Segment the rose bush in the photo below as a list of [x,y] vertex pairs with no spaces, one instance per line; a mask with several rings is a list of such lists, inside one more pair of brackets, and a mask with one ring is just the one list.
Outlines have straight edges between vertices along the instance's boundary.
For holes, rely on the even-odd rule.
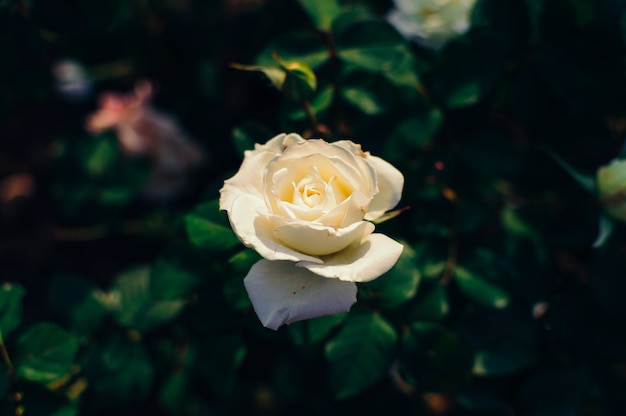
[[470,13],[477,0],[394,0],[394,7],[387,16],[389,22],[401,33],[409,39],[417,41],[427,46],[439,47],[448,40],[455,36],[465,33],[470,28]]
[[236,175],[226,181],[220,192],[220,209],[227,211],[232,228],[243,244],[256,250],[264,259],[255,264],[243,281],[255,310],[264,326],[274,329],[285,323],[346,311],[356,302],[356,282],[371,281],[389,270],[399,259],[403,246],[385,235],[373,232],[376,227],[371,223],[396,205],[400,199],[404,180],[402,174],[386,161],[362,151],[360,146],[347,140],[330,143],[317,139],[306,140],[296,134],[281,134],[245,153],[243,164]]

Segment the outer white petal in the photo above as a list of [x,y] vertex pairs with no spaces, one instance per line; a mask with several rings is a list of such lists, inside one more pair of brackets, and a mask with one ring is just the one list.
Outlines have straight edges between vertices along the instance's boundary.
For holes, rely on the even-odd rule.
[[337,229],[319,224],[304,222],[293,222],[276,225],[273,230],[276,238],[287,246],[292,248],[300,252],[315,256],[327,255],[341,251],[354,242],[360,241],[366,236],[372,233],[375,227],[371,222],[361,221],[349,225],[348,227]]
[[298,268],[291,262],[261,260],[252,266],[244,281],[245,286],[255,311],[261,322],[266,327],[275,330],[282,325],[306,319],[349,311],[350,307],[356,302],[357,287],[354,283],[320,277],[302,268]]
[[379,192],[374,197],[368,208],[368,212],[365,217],[368,220],[373,220],[379,217],[389,210],[395,207],[401,198],[404,182],[404,178],[401,172],[394,167],[389,163],[378,157],[374,156],[369,156],[365,159],[376,169]]
[[262,198],[244,194],[240,194],[234,199],[231,210],[228,212],[231,225],[235,233],[243,244],[254,249],[262,256],[267,259],[272,260],[304,261],[316,263],[320,263],[323,261],[318,258],[301,253],[285,246],[279,243],[273,235],[273,231],[274,223],[267,217],[259,214],[258,212],[265,210],[265,203]]
[[323,257],[324,263],[320,264],[305,262],[300,262],[295,266],[305,268],[318,275],[328,278],[334,278],[351,282],[367,282],[375,279],[393,267],[403,251],[403,245],[397,242],[383,234],[375,233],[365,238],[360,245],[355,244],[333,255]]

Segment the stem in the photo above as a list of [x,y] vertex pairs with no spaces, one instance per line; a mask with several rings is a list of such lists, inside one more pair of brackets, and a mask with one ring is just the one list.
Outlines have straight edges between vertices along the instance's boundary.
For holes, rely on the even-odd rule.
[[454,270],[456,267],[458,252],[458,243],[456,235],[453,235],[450,240],[448,250],[448,257],[445,266],[443,274],[440,281],[443,285],[447,285],[450,281],[452,277]]
[[304,109],[308,119],[311,124],[313,129],[316,133],[320,132],[318,121],[315,113],[308,100],[304,100],[302,103]]
[[13,376],[14,370],[14,369],[6,348],[2,335],[1,331],[0,333],[0,353],[2,357],[2,359],[6,364],[8,368],[8,373]]

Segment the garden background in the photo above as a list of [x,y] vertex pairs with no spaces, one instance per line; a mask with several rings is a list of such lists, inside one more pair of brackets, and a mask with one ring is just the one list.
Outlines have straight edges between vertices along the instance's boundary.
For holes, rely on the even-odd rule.
[[[0,0],[0,328],[0,415],[327,415],[352,414],[554,416],[626,415],[626,231],[626,166],[613,162],[604,182],[596,180],[598,170],[622,156],[626,129],[626,2],[619,0],[477,0],[468,30],[438,45],[405,37],[385,20],[393,2],[369,0]],[[332,141],[347,138],[395,165],[406,177],[398,214],[376,228],[406,246],[395,268],[372,282],[359,284],[358,301],[348,313],[298,322],[273,331],[261,326],[241,281],[259,256],[239,242],[218,206],[218,190],[239,168],[244,152],[284,131]],[[104,92],[123,103],[134,93],[163,122],[150,148],[134,152],[120,144],[120,130],[93,127],[89,121],[102,105]],[[154,144],[163,130],[181,139],[184,155],[166,163]]]

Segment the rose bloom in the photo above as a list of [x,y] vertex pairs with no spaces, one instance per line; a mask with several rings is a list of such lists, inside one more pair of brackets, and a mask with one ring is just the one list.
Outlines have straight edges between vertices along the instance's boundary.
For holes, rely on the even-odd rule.
[[150,103],[153,93],[152,84],[144,81],[137,84],[133,92],[129,94],[105,93],[100,98],[100,108],[86,120],[86,129],[94,134],[109,130],[114,130],[124,153],[128,155],[146,155],[154,162],[154,168],[152,174],[144,189],[144,195],[150,198],[166,199],[175,195],[182,191],[186,184],[186,174],[203,160],[203,155],[199,149],[182,131],[176,122],[170,117],[154,109]]
[[470,26],[470,13],[477,0],[394,0],[395,7],[387,16],[388,21],[401,33],[407,38],[418,42],[426,46],[439,47],[448,40],[467,31]]
[[245,278],[244,283],[256,313],[264,326],[274,329],[285,323],[347,311],[356,301],[356,282],[371,281],[389,270],[399,259],[403,246],[385,235],[373,232],[375,227],[372,222],[394,207],[400,200],[404,179],[401,173],[386,161],[362,151],[360,146],[347,140],[328,143],[319,139],[306,140],[296,134],[280,134],[263,145],[257,144],[254,150],[247,151],[242,165],[236,175],[226,181],[220,192],[220,209],[227,211],[232,228],[243,244],[256,250],[264,259],[256,263]]

